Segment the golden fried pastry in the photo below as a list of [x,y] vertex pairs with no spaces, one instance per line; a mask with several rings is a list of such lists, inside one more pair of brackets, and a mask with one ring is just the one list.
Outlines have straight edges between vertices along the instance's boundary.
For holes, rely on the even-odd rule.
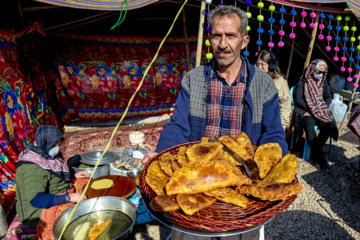
[[177,160],[178,164],[182,167],[181,168],[187,165],[189,162],[186,155],[187,148],[183,146],[179,148],[179,151],[177,155]]
[[198,144],[195,144],[190,147],[186,152],[187,157],[190,162],[199,161],[207,161],[211,160],[222,148],[222,145],[219,143],[202,143]]
[[219,200],[226,203],[232,204],[239,207],[246,208],[247,205],[249,201],[246,197],[235,190],[231,188],[223,188],[214,190],[208,192],[203,193],[208,196],[215,197]]
[[211,143],[212,142],[210,138],[204,137],[202,137],[201,140],[201,144],[206,143]]
[[258,198],[262,200],[275,201],[280,200],[284,200],[288,198],[301,192],[302,188],[302,184],[300,183],[265,183],[261,181],[257,180],[256,180],[254,181],[253,181],[252,185],[244,185],[236,188],[236,190],[242,194],[246,195],[250,195],[254,197]]
[[183,168],[177,171],[170,177],[169,181],[166,185],[166,194],[169,196],[179,194],[192,194],[205,192],[220,188],[232,186],[239,186],[243,184],[251,184],[251,180],[243,175],[234,174],[237,170],[233,169],[237,167],[231,167],[230,163],[224,164],[220,161],[212,162],[214,161],[200,161],[198,162],[191,162]]
[[282,158],[272,169],[268,175],[263,179],[263,182],[276,183],[288,183],[292,182],[295,178],[296,173],[298,169],[298,162],[296,156],[292,154],[288,154]]
[[[236,136],[234,140],[246,151],[249,157],[249,158],[253,159],[254,157],[254,149],[250,140],[248,136],[243,132],[242,132]],[[245,158],[246,160],[248,159],[246,158]]]
[[185,214],[190,215],[192,215],[198,211],[207,207],[211,205],[215,202],[217,201],[217,199],[212,197],[207,196],[203,194],[199,193],[200,194],[180,194],[176,196],[176,200],[178,204]]
[[169,179],[169,177],[160,169],[159,162],[157,161],[153,161],[149,166],[147,170],[147,175],[146,173],[145,180],[146,182],[157,195],[164,194],[164,189]]
[[89,240],[96,240],[99,236],[106,228],[109,224],[111,220],[112,219],[107,219],[109,220],[102,221],[95,224],[93,226],[89,231],[88,236]]
[[268,173],[269,173],[273,166],[277,164],[277,162],[281,159],[282,155],[282,150],[279,144],[277,143],[268,143],[260,146],[256,151],[254,157],[254,159],[257,163],[260,169],[260,177],[261,179],[265,178]]
[[170,212],[179,210],[180,208],[176,200],[176,196],[166,196],[163,194],[161,194],[152,199],[150,203],[150,208],[151,206],[152,210],[160,212]]
[[180,166],[176,157],[172,157],[174,158],[171,158],[171,163],[172,169],[175,173],[175,171],[181,169],[181,166]]
[[[233,150],[235,152],[246,160],[247,159],[251,158],[244,146],[239,145],[237,142],[230,137],[228,136],[221,136],[219,139],[227,146]],[[223,153],[230,156],[226,158],[230,161],[230,162],[236,165],[241,165],[239,162],[234,159],[226,152]]]
[[173,155],[169,152],[165,152],[167,153],[162,154],[159,159],[159,165],[162,171],[168,176],[172,176],[173,173],[172,162]]

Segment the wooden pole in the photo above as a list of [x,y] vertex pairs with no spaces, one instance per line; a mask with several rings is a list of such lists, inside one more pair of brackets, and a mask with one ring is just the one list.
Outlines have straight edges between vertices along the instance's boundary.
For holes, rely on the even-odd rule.
[[18,2],[18,8],[21,21],[22,25],[24,25],[24,20],[23,13],[22,9],[21,4],[22,3]]
[[[316,11],[315,26],[312,32],[311,39],[308,49],[308,53],[305,62],[304,66],[303,70],[304,69],[309,65],[313,49],[314,43],[316,38],[316,34],[318,26],[319,20],[319,11]],[[322,4],[316,4],[319,6]]]
[[[188,71],[191,70],[190,62],[189,49],[188,39],[187,30],[186,21],[185,8],[183,8],[182,13],[183,28],[185,41],[186,60],[188,68]],[[181,5],[183,4],[184,0],[181,0]]]
[[197,50],[195,67],[196,67],[200,66],[202,50],[203,34],[204,27],[205,15],[206,4],[205,0],[202,0],[201,4],[200,15],[199,25],[198,34]]

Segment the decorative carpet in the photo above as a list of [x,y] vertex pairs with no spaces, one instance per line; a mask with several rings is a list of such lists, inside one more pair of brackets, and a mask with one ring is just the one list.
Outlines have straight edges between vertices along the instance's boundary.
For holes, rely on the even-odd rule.
[[339,137],[340,140],[348,142],[356,145],[360,145],[360,141],[359,136],[358,136],[354,133],[351,131],[349,131]]
[[[89,133],[77,133],[70,136],[65,139],[65,143],[62,149],[62,154],[65,160],[67,160],[75,155],[94,150],[104,150],[107,144],[110,139],[112,132],[111,130],[102,131]],[[135,130],[118,130],[115,134],[108,150],[112,151],[116,151],[117,148],[124,147],[130,147],[131,145],[129,141],[129,134]],[[152,150],[155,150],[161,132],[164,126],[155,126],[155,127],[139,129],[138,131],[145,133],[145,143],[151,146]]]

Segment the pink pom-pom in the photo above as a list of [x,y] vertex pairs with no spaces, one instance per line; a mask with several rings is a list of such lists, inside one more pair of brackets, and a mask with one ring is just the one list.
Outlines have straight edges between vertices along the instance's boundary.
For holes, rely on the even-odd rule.
[[358,79],[359,77],[358,73],[357,75],[356,73],[354,76],[355,79]]
[[325,28],[324,24],[320,24],[319,27],[320,31],[321,30]]
[[289,37],[293,39],[294,37],[295,39],[296,35],[295,33],[291,33],[290,32]]
[[331,36],[327,36],[326,39],[327,41],[331,41],[332,39],[332,37]]
[[256,51],[255,56],[257,56],[259,52],[257,52]]
[[353,70],[351,67],[347,69],[347,70],[350,74]]
[[306,23],[305,22],[301,22],[300,25],[301,28],[306,28]]
[[340,71],[345,72],[346,70],[346,68],[345,67],[341,67],[340,70]]
[[347,59],[346,57],[341,57],[341,61],[345,62]]
[[301,15],[302,17],[306,17],[307,15],[308,14],[304,11],[300,13],[302,14]]
[[334,61],[338,61],[340,59],[336,56],[334,56],[333,59]]
[[318,39],[321,40],[325,39],[324,38],[324,35],[320,34],[319,36],[318,34]]
[[280,36],[284,36],[285,34],[286,33],[282,30],[280,30],[279,33]]
[[278,43],[278,47],[283,47],[284,46],[284,42],[283,41],[279,41]]
[[339,51],[339,47],[334,47],[334,51],[337,52]]
[[315,23],[310,23],[309,27],[310,25],[310,28],[313,28],[311,29],[315,28]]
[[312,12],[311,14],[310,12],[310,17],[313,18],[317,17],[316,16],[316,13]]
[[269,48],[273,48],[274,47],[274,43],[273,42],[269,42],[268,45]]
[[330,46],[326,46],[326,51],[330,51],[331,49],[331,47]]
[[291,23],[290,21],[290,26],[292,27],[296,27],[297,23],[296,25],[296,22],[292,21]]
[[353,84],[354,88],[358,88],[359,86],[359,84],[357,83],[355,83]]
[[352,80],[351,76],[350,78],[349,76],[347,79],[348,82],[351,82]]

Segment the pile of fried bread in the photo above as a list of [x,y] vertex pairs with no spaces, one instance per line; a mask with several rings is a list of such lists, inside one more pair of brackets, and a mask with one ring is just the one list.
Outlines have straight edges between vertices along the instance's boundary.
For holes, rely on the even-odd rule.
[[188,148],[184,146],[180,147],[176,155],[166,152],[160,156],[158,160],[152,161],[148,167],[145,181],[157,195],[151,200],[150,205],[153,211],[167,212],[176,211],[180,209],[187,215],[191,215],[219,201],[241,207],[246,208],[249,202],[248,197],[263,201],[273,201],[284,200],[301,192],[303,186],[295,180],[298,164],[296,156],[290,153],[282,158],[282,150],[278,143],[269,143],[259,146],[255,151],[247,135],[242,132],[233,139],[228,136],[223,136],[219,139],[238,154],[245,159],[255,159],[260,169],[260,180],[251,180],[241,169],[241,164],[224,151],[221,143],[213,143],[209,138],[202,138],[201,142],[193,145]]

